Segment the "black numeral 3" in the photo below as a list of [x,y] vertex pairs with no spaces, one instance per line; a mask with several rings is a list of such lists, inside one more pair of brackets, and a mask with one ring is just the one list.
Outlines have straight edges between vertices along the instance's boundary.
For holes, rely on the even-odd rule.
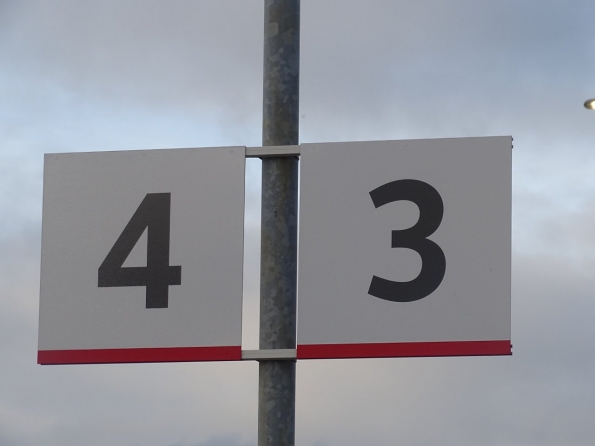
[[422,299],[436,290],[444,278],[446,267],[446,261],[444,253],[438,245],[427,238],[436,231],[442,220],[444,210],[443,201],[437,190],[425,182],[409,179],[404,179],[388,183],[370,192],[371,197],[376,208],[395,201],[406,200],[415,203],[419,209],[419,219],[415,225],[408,229],[392,231],[392,248],[408,248],[414,250],[420,255],[422,262],[422,268],[417,278],[408,282],[393,281],[373,276],[368,293],[373,296],[386,300],[396,302],[410,302]]

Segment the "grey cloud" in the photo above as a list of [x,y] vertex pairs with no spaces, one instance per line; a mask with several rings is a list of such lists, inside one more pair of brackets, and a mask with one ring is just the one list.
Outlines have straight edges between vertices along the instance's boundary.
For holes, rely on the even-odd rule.
[[[590,94],[594,47],[589,22],[595,8],[587,1],[574,2],[572,8],[561,2],[499,2],[377,1],[368,3],[322,0],[302,3],[301,135],[304,141],[513,134],[519,139],[536,130],[551,138],[581,134],[594,136],[590,118],[579,105]],[[259,1],[205,2],[85,2],[31,2],[13,14],[13,25],[0,47],[4,59],[11,60],[11,73],[32,81],[55,84],[75,95],[74,101],[105,101],[118,104],[118,108],[144,105],[165,116],[174,113],[205,120],[195,112],[201,110],[217,123],[227,120],[247,129],[244,140],[258,141],[262,83],[262,6]]]
[[219,98],[241,105],[253,95],[248,82],[257,80],[261,61],[254,57],[260,53],[261,10],[257,2],[236,2],[227,0],[219,2],[198,2],[180,1],[164,3],[156,1],[135,2],[97,1],[81,3],[74,1],[46,2],[31,2],[13,17],[14,22],[7,40],[3,43],[1,53],[13,61],[12,70],[33,80],[41,77],[49,79],[83,95],[110,97],[121,102],[129,99],[159,106],[181,104],[185,106],[197,102],[216,108]]
[[304,5],[303,22],[308,23],[302,35],[302,135],[307,141],[326,140],[374,139],[466,136],[511,133],[517,138],[517,147],[528,147],[523,138],[537,131],[549,139],[593,134],[592,118],[580,106],[591,86],[593,40],[589,33],[588,17],[594,6],[584,1],[573,5],[578,8],[568,15],[567,4],[552,2],[458,2],[374,2],[374,6],[364,3],[341,8],[341,2],[321,2]]
[[[476,133],[493,128],[493,121],[517,111],[527,116],[548,116],[553,108],[564,109],[555,96],[574,94],[580,99],[591,80],[593,46],[589,21],[594,9],[589,1],[574,2],[571,9],[562,2],[499,2],[377,1],[370,3],[322,0],[302,3],[302,87],[303,133],[306,138],[325,133],[338,140],[344,121],[356,118],[367,135],[387,127],[386,114],[393,116],[392,132],[401,135],[415,127],[443,136],[447,131]],[[86,97],[98,96],[122,102],[131,101],[157,107],[205,107],[228,116],[256,115],[260,113],[262,5],[258,1],[226,2],[86,2],[84,6],[76,2],[32,2],[15,13],[10,34],[3,44],[3,53],[13,61],[13,70],[21,75],[51,79]],[[475,123],[461,123],[465,113],[475,115]],[[566,117],[563,111],[550,117],[549,122]],[[545,96],[551,106],[543,111]],[[319,123],[335,128],[331,133]],[[476,125],[480,117],[484,127]]]

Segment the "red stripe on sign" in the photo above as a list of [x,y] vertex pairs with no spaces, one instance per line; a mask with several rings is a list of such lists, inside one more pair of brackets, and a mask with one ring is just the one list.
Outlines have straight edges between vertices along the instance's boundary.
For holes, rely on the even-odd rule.
[[223,347],[186,347],[152,348],[114,349],[70,350],[52,350],[38,351],[38,364],[46,365],[55,364],[93,364],[116,363],[139,363],[172,362],[219,361],[228,361],[241,360],[241,346],[227,346]]
[[339,344],[297,345],[297,359],[371,358],[396,357],[427,357],[450,356],[477,356],[512,355],[512,343],[507,340],[495,340],[493,341],[462,341],[440,342],[398,343]]

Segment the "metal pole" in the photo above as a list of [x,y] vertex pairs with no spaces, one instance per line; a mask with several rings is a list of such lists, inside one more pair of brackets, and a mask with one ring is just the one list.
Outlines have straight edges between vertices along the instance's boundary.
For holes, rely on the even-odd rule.
[[[262,158],[261,262],[260,309],[260,349],[296,349],[296,307],[298,159],[294,157]],[[263,146],[298,145],[299,121],[299,51],[300,29],[300,0],[265,0],[264,41]],[[293,446],[295,435],[295,361],[262,360],[259,365],[258,446]]]

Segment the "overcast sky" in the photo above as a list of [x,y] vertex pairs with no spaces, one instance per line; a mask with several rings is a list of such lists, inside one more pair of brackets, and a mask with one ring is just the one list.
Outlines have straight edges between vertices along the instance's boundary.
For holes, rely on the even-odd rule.
[[[296,444],[326,446],[357,444],[396,445],[592,446],[595,435],[595,300],[595,234],[595,114],[581,105],[595,94],[595,1],[585,0],[302,0],[300,142],[513,135],[513,162],[512,357],[345,360],[300,362],[297,367]],[[257,366],[256,362],[126,365],[42,366],[36,365],[39,286],[43,153],[58,152],[242,145],[259,146],[261,139],[263,0],[96,0],[0,0],[0,441],[0,445],[95,446],[245,446],[257,444]],[[243,348],[257,348],[259,160],[249,160],[247,167],[246,252]]]

